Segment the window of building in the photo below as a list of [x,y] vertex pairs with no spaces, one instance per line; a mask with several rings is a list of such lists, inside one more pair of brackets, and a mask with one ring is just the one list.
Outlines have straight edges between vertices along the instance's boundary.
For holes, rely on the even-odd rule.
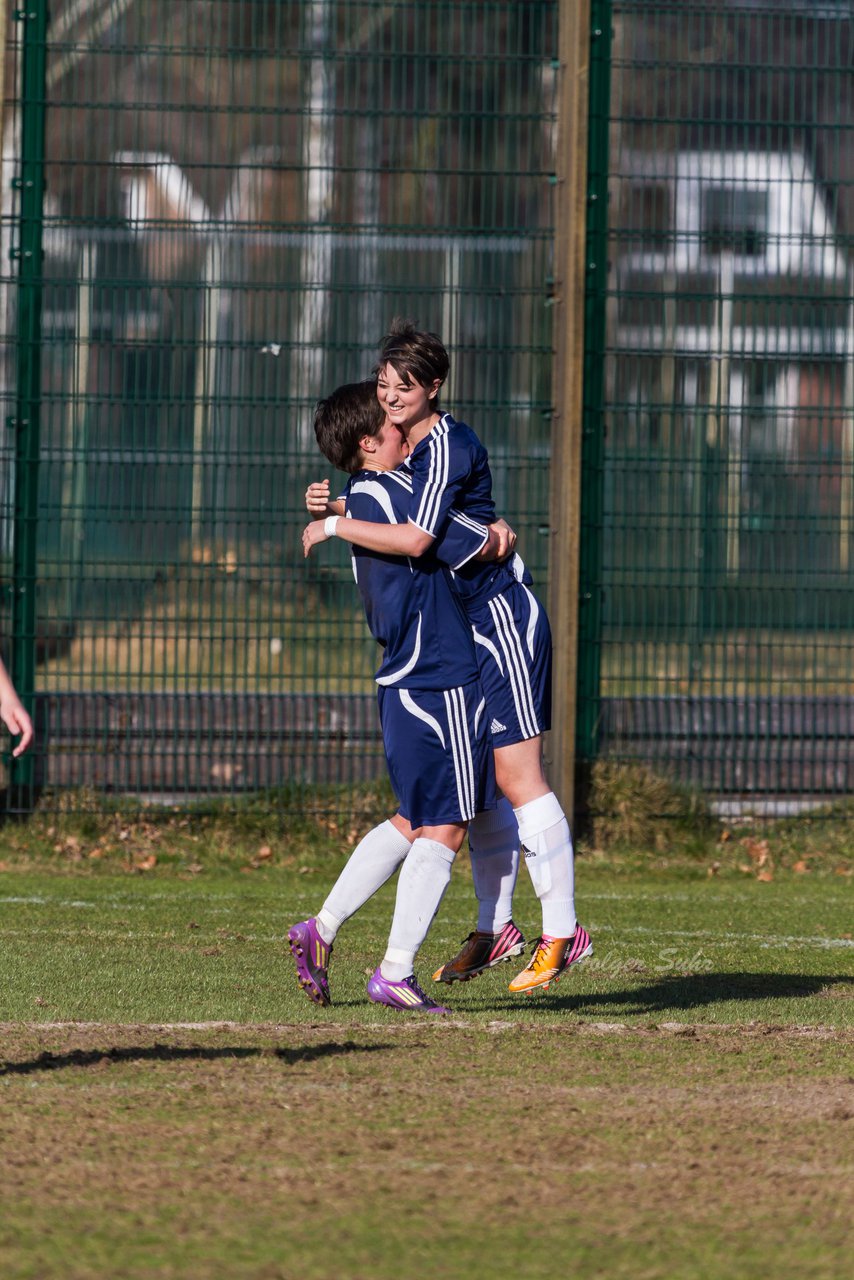
[[667,248],[672,236],[671,187],[662,183],[646,183],[633,187],[630,194],[630,205],[626,225],[630,232],[639,235],[644,248],[659,250]]
[[701,242],[706,253],[717,255],[727,252],[740,256],[760,257],[765,255],[768,241],[769,197],[767,190],[717,186],[705,188],[702,193],[701,218]]

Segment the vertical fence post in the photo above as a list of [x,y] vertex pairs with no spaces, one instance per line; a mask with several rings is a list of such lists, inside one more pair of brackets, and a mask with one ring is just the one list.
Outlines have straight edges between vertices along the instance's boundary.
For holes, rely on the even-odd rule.
[[577,768],[591,758],[598,712],[601,609],[594,597],[598,590],[601,555],[602,403],[605,310],[609,95],[610,0],[564,0],[560,9],[560,83],[555,258],[556,293],[554,403],[550,505],[550,613],[555,626],[553,726],[548,745],[551,779],[568,813],[584,804],[584,781]]
[[608,200],[612,0],[592,0],[590,20],[590,74],[587,175],[587,225],[585,275],[583,396],[581,464],[577,715],[576,726],[576,775],[580,792],[575,807],[585,809],[587,797],[582,793],[589,777],[589,768],[597,754],[601,711],[601,674],[602,640],[605,436],[604,391],[608,265]]
[[585,251],[589,21],[589,2],[561,0],[559,15],[559,73],[555,203],[553,404],[549,509],[549,611],[553,626],[553,726],[545,745],[550,780],[568,815],[573,812],[577,655],[579,527],[583,350],[584,270]]
[[[18,259],[17,344],[17,393],[16,397],[12,633],[12,675],[22,701],[32,712],[35,677],[36,561],[40,437],[42,266],[42,212],[45,160],[47,0],[30,0],[14,14],[22,26],[21,151],[19,172],[12,182],[20,194],[19,238],[11,253]],[[12,762],[12,808],[29,807],[34,774],[32,754]]]

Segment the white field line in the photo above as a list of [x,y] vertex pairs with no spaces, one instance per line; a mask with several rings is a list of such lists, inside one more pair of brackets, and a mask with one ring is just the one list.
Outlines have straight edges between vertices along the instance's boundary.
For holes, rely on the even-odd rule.
[[[589,921],[587,926],[595,943],[597,937],[603,934],[616,934],[620,936],[644,936],[653,937],[664,943],[673,938],[701,941],[711,947],[724,947],[732,943],[755,943],[762,949],[786,950],[794,946],[815,948],[819,950],[854,950],[854,939],[822,936],[774,935],[750,932],[707,930],[682,930],[634,925],[611,925]],[[109,927],[87,932],[84,936],[91,937],[94,931],[104,938],[118,938],[131,941],[160,941],[184,937],[186,926],[179,922],[176,927],[150,931]],[[241,932],[240,941],[277,945],[284,943],[286,928],[283,924],[282,931],[271,935],[260,935]],[[0,938],[32,937],[33,928],[5,928],[0,925]],[[81,936],[76,928],[69,926],[58,928],[54,926],[50,931],[54,937],[75,939]],[[450,943],[450,935],[435,935],[435,943]],[[209,939],[209,930],[200,925],[199,935]],[[236,940],[225,937],[222,941]],[[210,914],[205,907],[204,915]]]
[[[76,928],[51,929],[52,936],[61,939],[90,939],[96,935],[105,939],[119,939],[123,941],[151,941],[159,943],[186,940],[194,937],[206,943],[249,942],[285,946],[285,932],[269,935],[258,935],[241,932],[239,938],[233,935],[222,936],[201,928],[191,932],[183,928],[154,931],[135,930],[116,928],[89,929],[83,934]],[[29,938],[33,936],[33,929],[0,929],[0,938]]]
[[[0,905],[13,905],[53,906],[58,908],[91,909],[102,907],[111,909],[145,911],[151,904],[172,903],[177,909],[193,899],[164,892],[148,893],[143,900],[133,894],[126,897],[106,897],[89,900],[63,898],[41,895],[0,895]],[[696,904],[698,900],[697,895],[684,892],[589,892],[585,891],[582,898],[586,902],[595,901],[636,903],[646,901]],[[225,914],[242,909],[245,899],[242,894],[220,894],[214,899],[205,898],[205,910]],[[313,903],[319,894],[290,894],[286,906],[291,911],[304,903]],[[703,905],[711,903],[732,906],[732,900],[729,896],[709,892],[702,897]],[[805,902],[801,896],[791,900],[795,906]]]
[[94,908],[95,903],[91,902],[74,900],[63,900],[59,901],[37,896],[2,896],[0,900],[0,904],[19,905],[59,905],[64,907],[83,908]]
[[820,949],[854,949],[854,939],[819,936],[772,935],[746,932],[711,930],[678,930],[670,928],[665,929],[641,926],[590,925],[590,934],[612,932],[622,934],[654,935],[664,940],[671,937],[708,940],[712,942],[748,941],[757,942],[764,948],[785,948],[793,945],[814,946]]
[[[664,944],[673,938],[701,941],[711,947],[723,947],[735,942],[749,942],[758,944],[759,949],[785,950],[794,946],[815,948],[819,950],[854,950],[854,939],[813,936],[773,935],[732,931],[665,929],[641,926],[618,926],[589,922],[587,926],[594,942],[594,964],[596,959],[595,941],[602,934],[610,934],[654,937]],[[185,928],[180,923],[177,927],[151,931],[106,927],[85,933],[84,937],[92,937],[95,932],[105,938],[117,938],[130,941],[154,941],[175,940],[187,936]],[[284,943],[286,931],[284,925],[282,932],[271,935],[259,935],[241,932],[240,941],[275,945]],[[33,929],[0,927],[0,938],[32,937]],[[82,937],[77,929],[67,926],[63,928],[52,927],[51,934],[58,938],[76,939]],[[212,935],[204,926],[200,926],[199,935],[209,942]],[[435,942],[448,942],[448,938],[436,937]],[[218,939],[225,942],[238,940],[226,937]]]
[[[49,906],[58,908],[83,909],[103,908],[120,911],[146,911],[165,902],[172,904],[176,909],[195,904],[196,900],[160,893],[147,895],[143,900],[136,897],[120,898],[101,898],[90,900],[55,898],[38,895],[19,896],[13,895],[0,895],[0,905]],[[245,898],[238,894],[224,898],[220,896],[215,899],[203,898],[205,913],[228,915],[245,909]],[[292,895],[285,905],[289,913],[302,909],[304,905],[315,903],[318,896]]]
[[[61,908],[85,909],[102,907],[118,910],[130,910],[145,911],[153,903],[158,905],[165,901],[173,903],[176,907],[184,904],[189,900],[166,894],[148,894],[144,900],[135,897],[121,898],[101,898],[89,900],[54,898],[40,895],[22,896],[0,895],[0,904],[19,905],[49,906]],[[234,911],[234,907],[216,900],[205,899],[205,910],[227,913]],[[243,900],[238,894],[231,900],[238,906]]]

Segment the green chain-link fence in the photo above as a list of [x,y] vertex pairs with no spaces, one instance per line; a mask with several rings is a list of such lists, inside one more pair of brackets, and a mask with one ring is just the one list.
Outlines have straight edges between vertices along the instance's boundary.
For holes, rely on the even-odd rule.
[[579,734],[581,755],[645,759],[716,796],[842,796],[854,786],[852,667],[854,660],[854,276],[854,114],[851,7],[848,3],[684,0],[679,3],[598,4],[597,25],[611,33],[610,89],[605,60],[593,64],[591,127],[607,121],[609,216],[598,237],[591,221],[593,325],[589,331],[582,546],[582,587],[597,614],[593,643],[582,643]]
[[485,434],[495,460],[497,501],[524,538],[527,557],[543,580],[546,540],[542,533],[550,423],[550,261],[556,5],[549,3],[382,3],[377,0],[69,0],[37,1],[8,9],[3,158],[3,244],[6,344],[3,552],[11,585],[6,632],[21,694],[38,709],[38,750],[17,766],[13,804],[28,805],[36,789],[85,786],[152,795],[282,788],[270,805],[332,804],[325,786],[382,774],[372,679],[376,662],[341,546],[305,565],[299,539],[306,482],[328,473],[311,431],[312,407],[323,392],[372,370],[378,342],[396,313],[441,332],[454,356],[447,402]]
[[[26,809],[40,791],[85,786],[140,795],[227,795],[268,788],[270,809],[347,806],[359,780],[382,775],[371,675],[375,660],[340,545],[305,566],[299,543],[305,482],[326,473],[310,432],[312,403],[328,388],[371,371],[377,342],[396,313],[442,332],[454,358],[446,403],[474,425],[491,448],[499,507],[518,528],[525,557],[545,591],[552,394],[552,256],[555,216],[557,126],[558,1],[389,0],[56,0],[7,5],[2,128],[2,403],[0,546],[5,571],[5,655],[38,723],[38,750],[16,767],[6,804]],[[854,444],[851,244],[854,194],[850,5],[767,0],[591,1],[589,172],[610,197],[588,205],[578,709],[578,758],[644,758],[717,796],[842,795],[850,788]]]

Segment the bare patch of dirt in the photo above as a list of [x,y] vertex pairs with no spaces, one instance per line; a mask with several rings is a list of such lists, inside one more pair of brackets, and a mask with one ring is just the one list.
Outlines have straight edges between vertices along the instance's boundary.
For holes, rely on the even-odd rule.
[[[853,1033],[807,1028],[581,1025],[557,1029],[496,1023],[487,1026],[402,1021],[359,1028],[219,1024],[188,1026],[7,1025],[0,1028],[0,1091],[5,1206],[13,1206],[1,1240],[13,1261],[4,1275],[170,1277],[290,1277],[275,1258],[298,1256],[303,1277],[454,1276],[492,1256],[499,1238],[506,1265],[544,1271],[571,1245],[576,1259],[608,1258],[610,1276],[730,1276],[733,1251],[787,1249],[774,1279],[806,1273],[831,1277],[843,1256],[854,1177]],[[51,1270],[53,1247],[79,1259],[78,1270]],[[93,1251],[98,1241],[122,1265],[99,1273]],[[145,1263],[134,1254],[133,1233],[159,1242]],[[23,1257],[41,1259],[42,1270],[25,1270]],[[36,1241],[26,1223],[47,1224]]]

